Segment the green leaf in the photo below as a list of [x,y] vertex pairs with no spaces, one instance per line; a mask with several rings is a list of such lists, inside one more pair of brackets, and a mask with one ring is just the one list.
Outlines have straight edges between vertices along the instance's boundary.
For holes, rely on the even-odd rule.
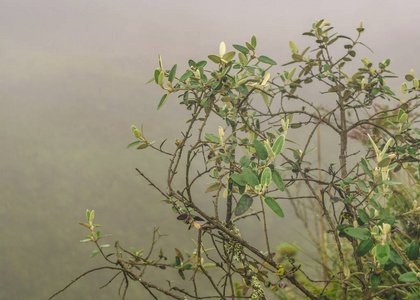
[[184,267],[183,268],[184,270],[189,269],[192,267],[192,264],[186,264],[182,266]]
[[281,152],[282,148],[284,144],[285,139],[284,135],[280,135],[276,140],[274,143],[272,148],[274,153],[277,155],[279,155]]
[[245,84],[241,84],[235,88],[235,90],[241,93],[246,95],[247,93],[248,95],[249,91]]
[[221,63],[221,57],[216,55],[208,55],[208,58],[213,62],[217,64]]
[[139,144],[140,143],[142,142],[140,141],[136,141],[131,143],[127,146],[125,147],[128,148],[129,148]]
[[[305,152],[304,155],[307,155],[312,152],[316,150],[317,150],[316,146],[315,148],[313,148]],[[293,124],[292,125],[293,127]]]
[[382,217],[383,217],[377,224],[377,226],[381,226],[384,223],[388,224],[392,226],[395,222],[395,217],[393,216],[385,216],[381,214],[384,213],[389,214],[386,210],[382,209],[379,214],[381,218]]
[[242,173],[245,178],[247,183],[253,188],[258,185],[260,184],[260,183],[257,176],[248,168],[243,168],[243,173]]
[[242,53],[246,55],[250,52],[249,51],[246,47],[239,45],[235,45],[237,44],[233,45],[234,48]]
[[241,215],[244,213],[252,206],[253,202],[253,198],[247,194],[244,194],[240,199],[238,202],[234,211],[234,214],[237,216]]
[[397,120],[400,120],[401,116],[404,114],[404,110],[400,108],[397,115]]
[[185,280],[185,276],[182,270],[180,269],[179,268],[178,272],[180,276],[183,280]]
[[142,144],[137,147],[138,150],[147,148],[149,145],[150,144],[144,143]]
[[361,209],[358,209],[357,212],[359,217],[365,224],[369,222],[370,218],[368,214],[367,214],[365,210]]
[[357,248],[356,253],[358,257],[361,257],[366,254],[372,249],[374,245],[374,241],[370,238],[369,239],[363,240],[360,243]]
[[196,65],[197,63],[193,60],[191,59],[188,61],[189,67],[196,68],[197,66]]
[[223,60],[227,62],[231,61],[233,57],[234,57],[236,53],[233,51],[226,53],[222,56],[222,60]]
[[[293,67],[289,73],[288,72],[287,79],[292,80],[292,78],[296,70],[296,67],[294,67],[294,69]],[[293,83],[289,86],[293,87]]]
[[250,44],[251,43],[245,42],[246,46],[249,50],[255,50],[255,47]]
[[206,139],[210,141],[212,141],[218,143],[220,142],[220,137],[219,137],[215,135],[210,133],[206,133],[205,136]]
[[266,56],[259,56],[258,59],[260,62],[265,63],[271,65],[277,65],[277,63],[273,60],[270,58]]
[[280,174],[277,170],[273,170],[272,173],[272,179],[275,184],[280,191],[284,191],[285,189],[285,185]]
[[266,197],[264,200],[264,201],[268,207],[280,217],[283,218],[284,216],[284,214],[281,208],[277,202],[271,197]]
[[384,266],[390,257],[390,250],[389,245],[385,244],[386,245],[378,244],[376,247],[376,259]]
[[369,230],[365,228],[360,228],[348,227],[344,229],[344,232],[351,237],[362,240],[365,240],[369,238],[371,234]]
[[409,272],[405,273],[400,276],[399,276],[398,280],[402,282],[415,282],[419,279],[418,278],[414,272]]
[[263,160],[267,159],[268,155],[268,153],[265,147],[261,142],[256,139],[254,141],[254,146],[257,154],[259,158]]
[[396,265],[390,258],[385,265],[381,266],[382,267],[384,271],[388,271],[393,269]]
[[367,193],[369,192],[369,188],[366,185],[364,181],[358,181],[357,184],[361,191],[362,189],[362,191]]
[[406,251],[407,255],[408,258],[413,261],[417,259],[419,256],[419,243],[417,241],[413,240],[410,244]]
[[340,224],[337,226],[337,230],[344,233],[344,230],[352,226],[348,225],[349,224]]
[[179,79],[180,82],[182,82],[189,78],[190,77],[194,75],[194,74],[191,70],[187,70]]
[[90,220],[90,212],[88,208],[86,211],[87,222],[88,221]]
[[380,91],[380,89],[376,88],[372,89],[372,90],[370,94],[372,96],[373,96],[377,95]]
[[257,40],[255,35],[254,34],[251,38],[251,44],[255,49],[257,45]]
[[261,185],[265,186],[263,185],[269,186],[271,182],[272,178],[272,173],[270,168],[268,167],[264,168],[264,169],[262,173],[261,180]]
[[245,186],[247,182],[243,174],[238,174],[234,173],[236,174],[231,174],[230,176],[234,182],[241,186]]
[[221,185],[219,182],[214,182],[216,183],[211,183],[213,184],[209,185],[205,192],[206,193],[207,193],[219,190],[219,189]]
[[392,247],[390,247],[390,257],[391,259],[394,263],[402,265],[404,262],[402,258],[398,252]]
[[373,175],[368,166],[368,163],[366,159],[367,158],[361,157],[361,161],[360,166],[367,175],[372,179],[374,179]]
[[373,273],[370,275],[370,279],[372,286],[373,289],[378,288],[379,284],[381,280],[381,276],[382,275]]
[[181,264],[181,260],[179,256],[175,256],[175,259],[174,266],[179,266]]
[[261,95],[266,106],[266,107],[270,107],[270,100],[267,94],[263,93],[261,93]]
[[196,68],[203,68],[205,65],[206,67],[207,61],[203,60],[196,63]]
[[106,248],[110,247],[110,244],[104,244],[99,246],[102,248]]
[[381,168],[387,167],[390,163],[391,162],[391,158],[390,157],[386,157],[384,158],[378,163],[378,167]]
[[414,78],[415,77],[409,74],[407,74],[406,76],[405,74],[405,79],[408,81],[412,81]]
[[159,81],[160,70],[158,69],[157,68],[154,72],[154,79],[156,83],[157,85]]
[[163,106],[166,101],[168,97],[168,94],[164,94],[166,95],[163,95],[159,103],[157,108],[158,110]]
[[100,250],[96,249],[97,250],[92,251],[90,255],[90,259],[91,258],[95,257],[99,252],[100,254]]
[[353,179],[348,177],[347,177],[343,179],[344,182],[348,184],[354,184],[355,183]]
[[239,164],[243,167],[248,167],[251,161],[250,156],[248,155],[244,155],[244,157],[243,155],[239,161]]
[[173,82],[174,76],[175,78],[177,68],[177,64],[175,64],[172,68],[169,74],[168,80],[169,82]]

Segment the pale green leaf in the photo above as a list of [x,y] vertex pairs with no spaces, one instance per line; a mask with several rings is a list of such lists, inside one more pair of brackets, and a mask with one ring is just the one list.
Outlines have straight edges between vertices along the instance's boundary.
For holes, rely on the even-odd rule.
[[263,171],[261,177],[261,185],[269,186],[271,182],[272,178],[272,173],[270,168],[269,167],[265,167]]
[[219,137],[215,135],[210,133],[206,133],[205,136],[206,139],[214,142],[219,143],[220,141],[220,137]]
[[92,251],[90,255],[90,259],[91,258],[95,257],[99,252],[100,254],[100,250],[97,249],[97,250]]
[[293,54],[297,54],[298,52],[298,48],[294,42],[292,41],[290,41],[289,44],[289,46]]
[[219,182],[214,182],[216,183],[211,183],[213,184],[209,185],[205,192],[206,193],[207,193],[219,190],[220,186],[221,186]]
[[276,140],[274,143],[272,148],[274,153],[277,155],[279,155],[281,152],[282,148],[284,144],[285,139],[284,135],[280,135]]
[[129,148],[139,144],[140,143],[142,142],[140,141],[136,141],[134,142],[133,142],[126,146],[126,148]]
[[216,55],[208,55],[208,58],[213,62],[217,64],[221,63],[221,57]]

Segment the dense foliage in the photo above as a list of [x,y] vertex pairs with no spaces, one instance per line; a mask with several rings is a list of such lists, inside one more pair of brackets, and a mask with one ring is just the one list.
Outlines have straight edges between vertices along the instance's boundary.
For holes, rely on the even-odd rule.
[[[158,145],[150,141],[142,128],[131,127],[136,141],[129,145],[167,157],[169,162],[167,177],[158,182],[152,182],[143,170],[136,169],[146,181],[160,192],[176,215],[174,222],[184,221],[189,229],[196,231],[196,249],[192,252],[158,250],[154,245],[161,236],[159,230],[154,230],[153,245],[148,253],[132,248],[130,252],[117,242],[114,251],[108,252],[94,222],[94,211],[87,211],[87,223],[80,223],[91,231],[84,241],[96,243],[97,249],[91,255],[101,254],[108,264],[98,269],[109,268],[122,275],[122,299],[130,281],[137,281],[156,299],[163,293],[175,299],[232,299],[241,298],[264,299],[271,293],[280,299],[304,298],[319,299],[414,299],[420,298],[419,265],[420,166],[419,162],[420,132],[418,128],[419,82],[412,69],[397,94],[387,84],[394,76],[389,69],[390,59],[374,64],[368,58],[354,59],[360,47],[367,48],[359,39],[364,30],[361,23],[355,39],[334,33],[329,21],[315,21],[310,31],[303,33],[315,42],[301,52],[294,42],[289,43],[292,60],[282,65],[278,73],[273,71],[277,64],[273,59],[258,53],[256,36],[243,45],[233,45],[234,51],[228,51],[224,41],[220,45],[219,54],[197,62],[189,60],[189,70],[179,73],[176,65],[165,70],[161,57],[152,81],[166,91],[158,104],[158,110],[168,101],[178,101],[191,113],[181,139]],[[282,244],[274,251],[266,219],[285,217],[282,207],[286,201],[290,202],[319,253],[320,272],[314,274],[296,261],[297,246]],[[181,279],[191,279],[190,290],[173,285],[161,286],[146,280],[145,270],[149,268],[160,268],[163,273],[175,268]],[[265,242],[257,244],[242,237],[239,222],[256,222],[255,230],[260,230]],[[335,150],[337,155],[328,155],[330,161],[321,160],[321,145]],[[320,133],[335,141],[328,145],[320,144]],[[196,288],[199,281],[208,281],[212,289]],[[211,129],[214,122],[219,122],[218,130]],[[203,203],[204,192],[208,201]]]

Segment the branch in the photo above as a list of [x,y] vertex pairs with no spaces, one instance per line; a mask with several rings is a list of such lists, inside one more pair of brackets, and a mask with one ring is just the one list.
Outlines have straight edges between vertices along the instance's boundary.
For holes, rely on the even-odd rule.
[[80,279],[90,273],[101,270],[106,269],[116,270],[120,271],[124,271],[124,270],[120,268],[107,266],[102,266],[104,267],[100,267],[89,270],[84,273],[80,275],[74,279],[66,286],[65,287],[54,294],[49,298],[47,299],[49,300],[53,299],[55,297],[59,294],[63,292]]

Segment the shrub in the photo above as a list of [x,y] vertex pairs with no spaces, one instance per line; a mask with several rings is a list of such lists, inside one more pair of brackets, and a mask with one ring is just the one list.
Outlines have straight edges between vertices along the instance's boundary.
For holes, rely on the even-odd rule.
[[[167,177],[158,182],[152,182],[143,170],[136,169],[142,177],[162,194],[178,220],[186,223],[186,228],[196,231],[196,248],[191,254],[175,249],[175,255],[167,262],[163,251],[153,247],[162,234],[156,229],[154,233],[152,249],[147,255],[136,249],[127,250],[116,241],[115,251],[105,252],[108,246],[100,243],[102,237],[93,221],[95,212],[87,210],[87,223],[80,223],[91,231],[84,241],[96,243],[97,249],[91,255],[101,254],[108,268],[123,276],[123,299],[130,280],[138,282],[152,295],[161,293],[176,299],[210,297],[224,299],[244,298],[265,299],[267,293],[273,293],[280,299],[303,297],[314,299],[416,299],[420,298],[419,281],[419,195],[420,187],[418,110],[419,82],[412,69],[401,86],[401,92],[394,93],[386,81],[396,77],[389,69],[390,59],[374,64],[369,58],[355,59],[359,47],[368,47],[359,40],[364,30],[361,22],[355,39],[334,33],[330,23],[322,20],[314,23],[311,29],[303,34],[315,42],[303,50],[290,40],[291,61],[282,65],[279,72],[274,72],[277,62],[257,51],[257,40],[255,36],[243,45],[233,45],[233,51],[228,51],[224,41],[220,44],[219,53],[197,62],[189,60],[189,69],[178,73],[177,64],[166,70],[160,58],[152,80],[165,91],[157,106],[158,110],[169,100],[176,101],[191,113],[181,139],[156,145],[141,128],[131,127],[135,141],[128,146],[144,151],[153,151],[169,159]],[[267,218],[284,218],[282,207],[286,201],[290,201],[297,217],[302,221],[319,254],[322,270],[317,274],[308,273],[307,266],[296,263],[295,255],[300,251],[297,245],[283,244],[273,251],[275,241],[269,239]],[[159,268],[163,273],[175,269],[182,279],[191,278],[190,290],[174,286],[159,286],[143,277],[145,268]],[[264,238],[264,244],[257,244],[242,237],[239,221],[254,222]],[[211,286],[210,292],[196,288],[198,281],[208,281]],[[330,148],[327,161],[321,159],[321,146]],[[321,145],[320,133],[328,135],[329,145]],[[212,201],[212,208],[202,201],[204,192]],[[212,251],[203,247],[203,240],[212,245]],[[207,124],[215,122],[220,125],[216,131]]]

